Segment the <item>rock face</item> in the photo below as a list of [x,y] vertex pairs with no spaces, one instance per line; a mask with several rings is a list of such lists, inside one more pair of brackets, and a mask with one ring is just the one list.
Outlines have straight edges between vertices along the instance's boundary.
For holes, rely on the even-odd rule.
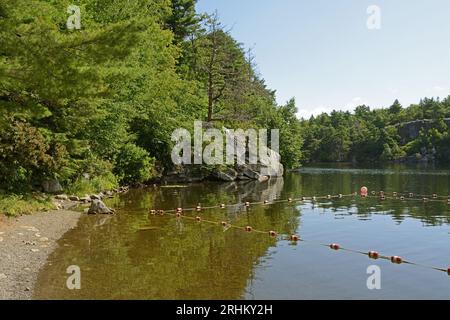
[[51,180],[47,180],[42,183],[42,187],[45,193],[59,193],[63,192],[63,189],[61,185],[57,179],[53,179]]
[[164,175],[163,182],[183,182],[187,183],[192,182],[198,182],[207,179],[217,180],[227,182],[239,180],[252,180],[262,182],[266,181],[272,177],[282,177],[284,173],[284,168],[280,161],[280,155],[275,151],[268,149],[267,156],[260,159],[259,164],[249,164],[248,155],[245,160],[246,163],[241,165],[235,164],[233,167],[229,166],[224,166],[216,168],[212,170],[198,165],[178,165]]
[[236,180],[238,174],[234,169],[230,168],[226,168],[222,170],[214,170],[212,174],[212,177],[221,181],[225,181],[228,182]]
[[[403,145],[410,141],[416,139],[419,135],[421,129],[428,130],[433,127],[434,121],[430,119],[425,119],[419,120],[409,122],[401,123],[395,126],[398,128],[398,132],[401,138]],[[450,129],[450,118],[445,118],[444,121]]]
[[100,200],[93,200],[90,207],[88,211],[88,214],[114,214],[115,212],[113,209],[109,208]]

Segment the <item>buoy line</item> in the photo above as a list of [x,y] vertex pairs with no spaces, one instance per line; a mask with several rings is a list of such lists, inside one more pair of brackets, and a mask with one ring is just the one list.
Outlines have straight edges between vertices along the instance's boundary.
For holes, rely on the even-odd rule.
[[[381,254],[376,251],[364,251],[343,247],[339,244],[335,243],[327,244],[309,240],[294,234],[290,235],[284,234],[280,234],[273,230],[269,231],[259,230],[249,226],[244,227],[231,224],[227,221],[216,221],[205,219],[199,215],[194,217],[182,214],[185,212],[201,212],[202,210],[219,209],[225,209],[228,207],[242,206],[248,209],[253,205],[268,205],[278,203],[290,203],[306,201],[314,201],[324,199],[340,199],[350,197],[357,197],[357,192],[350,194],[346,194],[305,197],[282,199],[269,201],[269,200],[254,202],[239,203],[228,205],[222,204],[215,206],[202,207],[200,204],[194,208],[179,208],[167,210],[161,210],[151,209],[149,214],[163,216],[167,215],[176,217],[178,219],[185,219],[195,221],[198,223],[208,223],[214,225],[222,226],[226,230],[231,228],[244,231],[248,233],[255,233],[268,235],[273,238],[278,238],[296,243],[301,242],[311,243],[327,247],[336,251],[340,250],[363,255],[375,260],[380,259],[388,260],[395,264],[408,264],[443,272],[450,276],[450,267],[446,268],[432,266],[411,261],[395,255],[391,256]],[[382,190],[376,195],[369,196],[367,188],[363,187],[360,192],[361,198],[378,198],[382,200],[408,200],[428,202],[429,201],[450,203],[450,196],[446,198],[432,195],[432,199],[426,198],[418,199],[420,198],[398,196],[400,193],[392,193],[396,196],[388,197]],[[412,194],[408,192],[408,196]]]

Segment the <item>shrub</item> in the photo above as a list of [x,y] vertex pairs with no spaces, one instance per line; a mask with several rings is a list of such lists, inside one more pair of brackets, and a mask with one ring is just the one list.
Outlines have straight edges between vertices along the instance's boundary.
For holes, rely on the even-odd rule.
[[116,158],[114,172],[122,183],[128,184],[137,183],[142,183],[147,181],[153,177],[155,172],[154,165],[154,158],[150,157],[146,150],[133,144],[129,143],[121,148]]
[[4,214],[8,216],[15,216],[23,214],[31,214],[31,213],[43,210],[55,209],[54,205],[49,197],[45,197],[28,194],[29,195],[4,194],[0,194],[0,214]]
[[0,184],[9,190],[25,190],[33,183],[39,182],[48,177],[54,177],[61,168],[66,165],[66,151],[63,145],[56,143],[49,142],[47,138],[35,127],[26,122],[18,121],[11,121],[11,123],[4,127],[0,135]]

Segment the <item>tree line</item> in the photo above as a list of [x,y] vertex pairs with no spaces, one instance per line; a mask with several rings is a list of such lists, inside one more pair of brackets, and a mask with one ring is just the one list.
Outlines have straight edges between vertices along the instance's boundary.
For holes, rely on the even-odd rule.
[[[280,129],[280,153],[286,167],[296,167],[300,163],[302,138],[294,99],[283,105],[277,105],[274,91],[268,88],[255,66],[253,54],[232,37],[216,14],[209,15],[196,12],[196,0],[66,0],[59,1],[27,0],[8,1],[0,0],[0,188],[5,192],[25,192],[38,189],[44,180],[56,179],[67,188],[75,190],[94,188],[109,189],[120,184],[145,182],[160,175],[171,167],[170,154],[173,145],[171,134],[174,129],[181,127],[193,130],[194,120],[202,120],[215,127]],[[70,30],[67,26],[69,4],[80,7],[81,30]]]
[[342,111],[334,111],[329,114],[325,113],[302,121],[301,130],[304,141],[302,152],[303,162],[363,162],[431,160],[445,162],[450,161],[450,96],[441,101],[439,98],[426,98],[417,103],[404,108],[397,99],[389,108],[372,109],[365,105],[357,106],[354,112]]

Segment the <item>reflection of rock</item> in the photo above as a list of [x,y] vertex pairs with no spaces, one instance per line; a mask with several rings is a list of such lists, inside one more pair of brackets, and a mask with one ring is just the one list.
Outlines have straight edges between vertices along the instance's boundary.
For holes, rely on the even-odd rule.
[[88,211],[88,214],[113,214],[115,211],[113,209],[109,208],[100,200],[93,200],[91,205]]

